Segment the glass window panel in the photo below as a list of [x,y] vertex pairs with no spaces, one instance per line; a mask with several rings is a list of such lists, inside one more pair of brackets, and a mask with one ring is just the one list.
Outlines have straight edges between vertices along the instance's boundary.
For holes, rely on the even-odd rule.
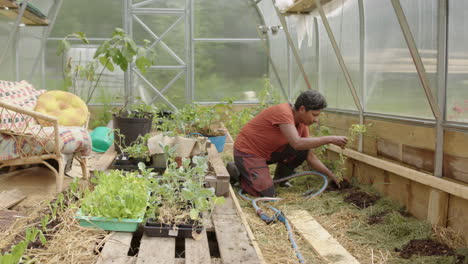
[[263,90],[263,79],[267,72],[267,63],[262,45],[260,41],[255,42],[233,43],[221,43],[199,42],[195,44],[195,100],[207,102],[214,101],[219,101],[228,97],[233,97],[237,100],[246,101],[254,101],[258,100],[257,96],[259,91]]
[[257,24],[261,24],[255,5],[251,0],[238,0],[234,1],[230,0],[194,0],[195,4],[195,38],[257,38],[258,36],[256,29]]
[[416,69],[410,55],[394,11],[390,1],[384,0],[375,0],[373,1],[365,1],[365,34],[366,38],[365,45],[365,59],[366,111],[371,112],[409,116],[433,119],[433,115],[417,74]]
[[[186,77],[185,73],[180,74],[183,69],[149,69],[143,76],[152,84],[150,85],[138,76],[134,74],[134,86],[133,95],[140,97],[145,103],[150,103],[155,104],[158,108],[168,110],[173,110],[158,94],[151,86],[151,85],[164,95],[172,104],[179,108],[183,107],[186,102],[185,93],[185,89]],[[175,81],[168,88],[167,85],[175,79]]]
[[[144,25],[134,20],[133,29],[133,34],[135,41],[139,44],[143,44],[143,40],[149,40],[154,46],[154,50],[156,53],[156,61],[155,65],[181,65],[186,63],[185,32],[185,22],[184,18],[177,14],[165,15],[167,14],[153,14],[149,15],[138,15],[138,17]],[[159,42],[153,35],[153,34],[162,39]]]
[[447,121],[468,122],[468,35],[464,33],[468,27],[468,2],[461,0],[454,0],[449,2],[449,11],[448,46],[448,64],[447,87],[447,104],[446,108],[447,114]]
[[62,38],[71,33],[79,31],[85,33],[87,37],[102,38],[109,38],[114,28],[118,27],[123,28],[122,14],[123,6],[123,1],[107,0],[101,0],[97,1],[93,0],[80,0],[78,1],[64,1],[60,10],[52,31],[49,37],[55,37]]

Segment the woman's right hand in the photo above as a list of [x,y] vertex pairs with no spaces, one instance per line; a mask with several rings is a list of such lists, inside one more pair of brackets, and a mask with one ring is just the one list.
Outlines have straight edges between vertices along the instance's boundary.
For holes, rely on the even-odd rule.
[[342,148],[344,148],[346,145],[348,141],[347,137],[343,136],[330,136],[330,143],[338,146]]

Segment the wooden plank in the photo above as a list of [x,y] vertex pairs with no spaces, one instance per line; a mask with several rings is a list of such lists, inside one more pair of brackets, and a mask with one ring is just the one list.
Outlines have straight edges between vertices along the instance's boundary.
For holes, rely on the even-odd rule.
[[213,214],[224,215],[236,215],[237,213],[235,208],[234,207],[233,201],[231,197],[227,197],[229,198],[225,198],[225,203],[222,205],[216,205],[213,211]]
[[447,193],[437,190],[432,190],[430,193],[428,206],[427,211],[427,218],[428,222],[434,225],[445,227],[447,226],[447,222],[448,206],[449,196]]
[[454,230],[460,234],[464,237],[465,243],[468,243],[468,200],[462,199],[458,197],[454,196],[450,196],[448,214],[448,227]]
[[141,264],[145,263],[150,264],[173,264],[175,261],[175,238],[169,237],[149,237],[144,234],[142,238],[138,255],[137,264]]
[[22,201],[27,197],[24,193],[17,189],[13,189],[6,191],[0,192],[0,209],[8,209],[16,205]]
[[91,170],[94,171],[104,171],[108,169],[116,157],[117,156],[117,152],[115,151],[113,146],[112,146],[103,154],[102,154],[98,160],[94,165]]
[[464,157],[451,155],[449,154],[445,154],[444,157],[443,173],[444,177],[446,177],[466,183],[468,183],[468,158]]
[[403,151],[403,155],[402,160],[405,164],[418,168],[416,169],[421,169],[427,172],[434,172],[435,154],[434,150],[422,148],[410,146],[405,144],[404,143],[402,147]]
[[127,252],[128,254],[133,233],[121,232],[113,232],[105,244],[100,256],[96,264],[118,264],[122,263],[123,264],[127,263],[128,259]]
[[313,218],[307,211],[301,210],[296,211],[292,211],[288,213],[288,217],[295,228],[314,249],[316,253],[326,261],[337,264],[355,264],[360,263],[344,248],[316,221]]
[[190,238],[185,238],[185,264],[196,264],[207,263],[207,264],[211,263],[211,259],[210,255],[208,242],[206,230],[204,229],[202,233],[202,239],[198,241]]
[[216,231],[216,235],[223,264],[238,263],[247,263],[251,264],[256,263],[261,263],[252,244],[251,243],[245,230],[239,220],[231,215],[219,215],[213,214],[212,218]]
[[13,2],[6,0],[0,0],[0,7],[18,8],[18,7],[15,2]]
[[238,214],[250,240],[258,256],[261,263],[266,263],[264,259],[263,255],[255,237],[249,225],[246,217],[242,210],[236,195],[231,185],[229,187],[230,193],[230,197],[232,197],[232,200],[234,204]]
[[[22,18],[21,19],[21,23],[28,25],[42,26],[46,26],[48,25],[48,21],[49,20],[40,18],[27,10],[25,10]],[[16,19],[19,13],[19,9],[13,9],[11,10],[0,10],[0,13],[7,17],[11,18],[12,19]]]
[[[297,1],[290,7],[285,11],[288,13],[307,13],[315,10],[317,7],[315,0],[300,0],[298,1]],[[332,0],[321,0],[320,4],[321,3],[323,5],[331,1]]]
[[9,228],[17,219],[27,217],[26,214],[20,212],[8,210],[0,210],[0,230],[5,230]]
[[342,150],[342,149],[338,147],[330,144],[328,149],[338,153],[342,153],[348,157],[368,164],[373,166],[393,173],[400,176],[407,178],[411,180],[446,192],[453,195],[466,199],[468,199],[468,186],[460,183],[452,182],[448,180],[436,177],[432,175],[417,171],[413,169],[409,168],[387,161],[383,160],[355,151],[347,149]]
[[216,186],[216,195],[221,196],[225,196],[229,195],[229,183],[230,177],[228,172],[221,158],[214,145],[215,144],[211,144],[211,145],[208,149],[209,159],[214,170],[216,174],[217,181]]

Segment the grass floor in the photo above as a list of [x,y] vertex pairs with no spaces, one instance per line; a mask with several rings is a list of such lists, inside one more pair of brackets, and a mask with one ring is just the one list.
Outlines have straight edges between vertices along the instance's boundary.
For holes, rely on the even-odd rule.
[[[362,263],[460,263],[455,256],[434,256],[426,257],[413,255],[410,259],[402,259],[396,250],[400,249],[412,239],[423,239],[430,238],[448,245],[454,249],[456,254],[463,255],[468,259],[468,252],[462,238],[453,231],[443,228],[434,229],[426,222],[407,215],[402,208],[386,198],[382,198],[375,204],[364,209],[360,209],[353,205],[345,202],[344,197],[350,192],[342,191],[336,191],[326,192],[317,197],[306,200],[300,195],[305,191],[314,188],[318,190],[322,183],[317,177],[307,176],[292,181],[293,188],[277,188],[278,196],[285,199],[274,203],[275,207],[283,211],[287,217],[288,211],[297,210],[306,210],[336,239],[354,256]],[[248,220],[268,263],[298,263],[289,243],[284,225],[280,223],[267,225],[259,219],[252,208],[251,203],[243,200],[241,204],[247,216]],[[320,263],[319,259],[315,256],[312,249],[296,234],[302,252],[308,263]],[[385,214],[381,223],[373,224],[368,224],[368,217],[380,214]],[[374,190],[361,186],[361,191],[377,194]],[[271,214],[265,206],[263,210]]]

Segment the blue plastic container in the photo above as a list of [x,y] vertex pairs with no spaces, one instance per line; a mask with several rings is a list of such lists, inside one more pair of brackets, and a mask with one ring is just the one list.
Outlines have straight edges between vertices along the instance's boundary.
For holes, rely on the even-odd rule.
[[215,146],[218,152],[219,153],[223,151],[226,140],[227,135],[223,135],[225,136],[208,137],[208,138]]
[[107,127],[97,127],[89,134],[91,135],[92,143],[92,150],[96,152],[104,152],[113,144],[114,140],[114,134],[112,133],[112,129]]

